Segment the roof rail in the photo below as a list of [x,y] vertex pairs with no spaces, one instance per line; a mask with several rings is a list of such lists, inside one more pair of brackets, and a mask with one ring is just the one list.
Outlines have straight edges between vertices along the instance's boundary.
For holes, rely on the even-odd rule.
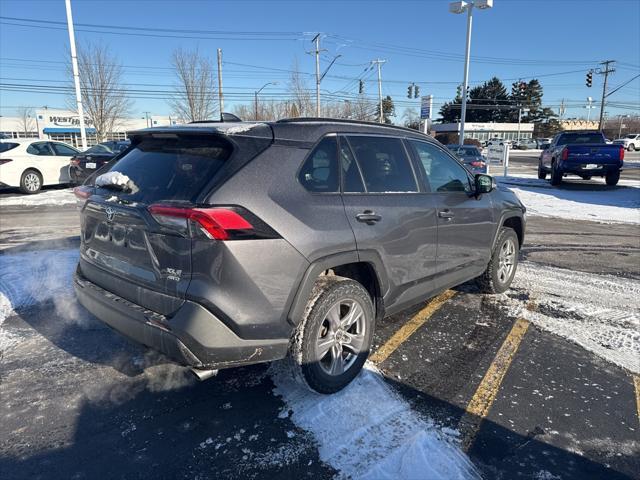
[[352,124],[381,127],[397,129],[399,130],[426,135],[424,133],[414,129],[391,124],[385,124],[374,122],[359,120],[316,117],[298,117],[296,118],[288,118],[277,120],[276,123],[301,123],[324,122],[339,123]]

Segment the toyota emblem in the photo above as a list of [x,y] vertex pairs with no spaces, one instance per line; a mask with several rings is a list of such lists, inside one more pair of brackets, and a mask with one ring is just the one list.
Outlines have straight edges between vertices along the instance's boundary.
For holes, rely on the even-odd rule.
[[107,207],[105,210],[108,222],[112,222],[115,216],[116,211],[111,207]]

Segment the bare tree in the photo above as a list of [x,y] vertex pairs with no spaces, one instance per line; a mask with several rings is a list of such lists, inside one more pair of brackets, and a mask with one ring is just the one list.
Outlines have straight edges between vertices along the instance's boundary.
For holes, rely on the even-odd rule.
[[[132,102],[128,97],[122,81],[123,73],[122,67],[115,57],[105,45],[88,43],[78,49],[78,62],[81,94],[85,114],[89,119],[95,129],[98,142],[106,140],[109,134],[113,132],[117,124],[130,114]],[[71,109],[76,111],[75,94],[68,101]],[[69,71],[72,76],[71,66]]]
[[29,107],[22,107],[17,111],[18,117],[18,125],[20,129],[24,132],[24,137],[27,138],[30,136],[29,133],[35,131],[37,127],[36,126],[34,110]]
[[176,92],[170,103],[176,114],[183,121],[187,122],[212,119],[217,111],[215,99],[215,91],[213,69],[213,63],[207,58],[199,53],[198,50],[189,51],[178,49],[173,52],[172,61],[177,79]]
[[295,59],[288,85],[290,95],[292,98],[292,104],[289,110],[289,115],[292,117],[296,117],[315,116],[313,103],[311,97],[310,91],[298,67],[297,59]]

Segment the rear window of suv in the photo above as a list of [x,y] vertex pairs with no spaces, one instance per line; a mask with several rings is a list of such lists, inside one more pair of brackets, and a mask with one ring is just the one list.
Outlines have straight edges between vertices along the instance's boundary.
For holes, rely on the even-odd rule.
[[208,183],[221,168],[230,156],[234,147],[221,137],[210,135],[173,135],[166,138],[150,137],[143,138],[137,145],[111,167],[109,171],[118,172],[128,176],[135,186],[131,191],[114,191],[120,198],[147,204],[162,201],[194,201]]

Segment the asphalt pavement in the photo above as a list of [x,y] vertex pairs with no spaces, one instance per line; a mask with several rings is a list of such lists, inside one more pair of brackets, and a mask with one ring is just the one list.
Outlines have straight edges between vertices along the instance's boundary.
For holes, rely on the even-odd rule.
[[[69,299],[34,302],[10,315],[0,326],[9,335],[0,349],[0,479],[75,478],[333,478],[337,471],[322,461],[316,437],[294,424],[288,405],[274,391],[274,379],[268,364],[222,371],[216,377],[198,384],[186,370],[120,337]],[[640,478],[640,382],[630,371],[608,362],[569,340],[542,329],[511,307],[518,300],[533,312],[539,307],[524,287],[496,296],[480,294],[472,283],[455,288],[437,309],[426,303],[379,322],[375,336],[374,355],[387,383],[419,413],[445,432],[459,431],[459,441],[484,478],[581,479]],[[585,275],[615,275],[633,282],[639,280],[640,250],[637,225],[609,225],[530,216],[521,261],[575,272],[576,278]],[[51,207],[23,206],[0,207],[0,256],[47,250],[68,251],[79,245],[79,221],[75,205]],[[511,161],[514,172],[535,173],[536,155],[521,155]],[[638,170],[628,169],[621,178],[638,179]],[[363,454],[355,444],[345,447],[355,456]]]

